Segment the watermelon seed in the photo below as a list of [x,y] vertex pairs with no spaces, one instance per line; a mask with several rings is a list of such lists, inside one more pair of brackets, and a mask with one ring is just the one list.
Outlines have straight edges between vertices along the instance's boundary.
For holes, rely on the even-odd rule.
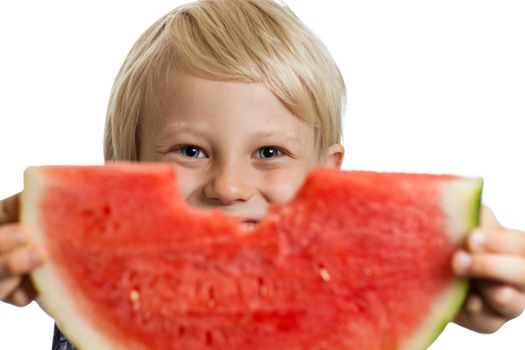
[[130,291],[129,297],[132,304],[133,309],[136,311],[140,308],[140,295],[138,291],[134,289]]
[[329,282],[331,279],[331,277],[327,269],[322,265],[320,265],[319,269],[319,273],[322,280],[326,282]]

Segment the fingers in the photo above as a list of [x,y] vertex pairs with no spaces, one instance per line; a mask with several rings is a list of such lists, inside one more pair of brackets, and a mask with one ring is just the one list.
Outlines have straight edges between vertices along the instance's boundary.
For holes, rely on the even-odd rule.
[[24,306],[30,303],[35,298],[37,294],[29,277],[27,275],[23,277],[17,276],[0,280],[0,300],[4,301],[13,305],[20,306]]
[[22,232],[20,225],[16,224],[9,224],[0,226],[0,280],[14,276],[26,274],[43,262],[43,255],[39,249],[29,244],[28,240]]
[[0,201],[0,225],[4,224],[9,223],[17,222],[19,217],[19,194],[17,194]]
[[467,237],[466,242],[465,250],[461,250],[456,253],[453,259],[453,266],[456,273],[463,276],[489,279],[505,283],[511,284],[515,287],[525,290],[525,233],[520,231],[515,230],[501,229],[493,230],[485,228],[480,229],[478,228]]
[[26,244],[27,240],[20,227],[18,224],[7,224],[0,227],[0,256]]
[[8,278],[0,279],[0,301],[6,301],[7,298],[18,288],[22,281],[22,277],[20,276],[15,276]]
[[36,290],[34,288],[29,276],[25,275],[20,282],[19,280],[19,287],[14,290],[5,300],[7,302],[14,305],[19,306],[24,306],[28,304],[33,300],[34,300],[37,294]]
[[452,263],[455,273],[461,276],[473,278],[471,291],[466,302],[456,320],[457,323],[475,331],[486,333],[495,332],[507,321],[520,315],[525,307],[525,233],[517,230],[506,229],[498,222],[490,208],[482,207],[481,227],[477,228],[467,236],[464,248],[454,254]]
[[22,247],[24,248],[17,249],[1,257],[0,258],[0,280],[14,276],[26,274],[41,264],[43,260],[42,254],[41,254],[33,247]]
[[492,310],[488,305],[484,303],[482,297],[475,293],[471,293],[465,303],[462,309],[456,318],[456,323],[475,331],[482,333],[492,333],[498,330],[507,320],[502,316]]
[[492,230],[488,228],[479,228],[481,229],[476,229],[466,238],[466,249],[473,253],[487,252],[511,255],[516,255],[525,256],[525,233],[517,230],[503,229]]
[[0,300],[19,306],[24,306],[31,302],[36,294],[27,274],[43,262],[43,255],[36,248],[29,245],[18,224],[7,224],[0,227]]
[[30,246],[18,223],[19,217],[19,204],[20,196],[17,194],[0,201],[0,300],[19,306],[24,306],[31,302],[36,296],[36,292],[29,278],[28,273],[43,262],[43,257],[42,253],[34,247]]
[[483,299],[484,303],[488,305],[493,311],[507,320],[508,320],[518,317],[522,312],[525,306],[525,294],[521,291],[511,286],[487,281],[476,281],[477,291]]
[[521,289],[525,289],[525,257],[514,255],[507,255],[486,253],[478,254],[468,254],[465,250],[460,250],[454,254],[452,265],[456,274],[462,276],[474,278],[487,279],[513,285]]

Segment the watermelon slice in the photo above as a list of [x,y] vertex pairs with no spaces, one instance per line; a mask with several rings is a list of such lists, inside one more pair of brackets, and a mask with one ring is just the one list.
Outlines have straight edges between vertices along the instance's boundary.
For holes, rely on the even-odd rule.
[[81,349],[185,349],[251,349],[323,350],[352,349],[422,349],[427,347],[453,317],[462,303],[467,290],[467,281],[453,277],[450,265],[451,256],[468,230],[478,223],[482,179],[448,176],[339,171],[320,169],[311,173],[293,201],[287,204],[271,206],[267,217],[253,229],[246,229],[236,220],[217,210],[205,211],[188,207],[177,192],[174,167],[166,164],[136,164],[124,163],[97,167],[35,167],[27,169],[22,202],[22,222],[34,241],[46,251],[48,261],[32,275],[41,302],[69,339]]

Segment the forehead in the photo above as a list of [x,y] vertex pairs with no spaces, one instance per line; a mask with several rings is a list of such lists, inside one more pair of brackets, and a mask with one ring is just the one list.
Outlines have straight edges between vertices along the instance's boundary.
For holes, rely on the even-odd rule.
[[176,71],[172,71],[168,75],[163,85],[160,89],[159,96],[161,100],[159,105],[164,111],[168,113],[175,109],[179,112],[184,112],[189,111],[197,113],[209,112],[208,107],[212,106],[219,112],[228,112],[233,113],[241,109],[247,113],[258,111],[280,115],[293,113],[267,88],[263,84],[257,83],[234,81],[228,81],[207,79]]
[[261,134],[283,134],[290,138],[309,138],[313,136],[313,127],[296,116],[267,88],[263,84],[245,82],[212,80],[174,71],[169,73],[168,77],[160,87],[158,93],[153,99],[157,103],[149,105],[145,124],[155,124],[167,134],[171,131],[196,128],[200,129],[221,128],[232,128],[241,132],[257,132]]

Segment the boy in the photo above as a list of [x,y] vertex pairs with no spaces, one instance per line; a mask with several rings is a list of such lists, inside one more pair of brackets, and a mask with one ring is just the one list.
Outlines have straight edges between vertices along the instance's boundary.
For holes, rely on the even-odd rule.
[[[264,216],[268,204],[284,202],[290,199],[308,171],[317,166],[340,167],[344,151],[340,144],[341,120],[345,89],[341,74],[323,45],[287,8],[268,0],[218,0],[197,2],[178,8],[159,20],[141,36],[129,54],[116,79],[109,106],[105,135],[105,160],[170,161],[177,167],[179,189],[190,205],[207,208],[218,208],[235,217],[249,227],[255,225]],[[482,332],[491,332],[522,312],[525,301],[523,289],[525,285],[525,239],[522,233],[501,228],[489,210],[484,210],[482,230],[469,235],[466,249],[454,257],[453,265],[457,273],[479,279],[456,322],[471,329]],[[17,221],[17,196],[2,201],[0,236],[0,299],[22,306],[33,300],[34,294],[25,274],[42,262],[38,251],[22,239]],[[67,342],[57,332],[54,347],[68,348]]]

